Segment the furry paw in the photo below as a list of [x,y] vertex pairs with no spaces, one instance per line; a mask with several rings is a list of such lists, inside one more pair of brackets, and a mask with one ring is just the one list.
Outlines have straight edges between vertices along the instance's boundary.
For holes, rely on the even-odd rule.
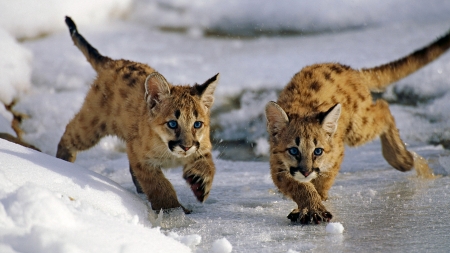
[[189,183],[190,187],[192,191],[196,197],[198,201],[202,202],[206,199],[209,194],[209,192],[206,192],[205,189],[206,185],[204,180],[199,176],[195,175],[189,175],[191,176],[186,176],[184,177],[187,183]]
[[298,209],[295,209],[286,217],[292,221],[290,222],[296,222],[302,224],[319,224],[322,222],[329,222],[332,218],[333,217],[331,213],[325,210],[320,211],[318,210],[312,210],[310,211],[306,208],[302,210],[302,211]]

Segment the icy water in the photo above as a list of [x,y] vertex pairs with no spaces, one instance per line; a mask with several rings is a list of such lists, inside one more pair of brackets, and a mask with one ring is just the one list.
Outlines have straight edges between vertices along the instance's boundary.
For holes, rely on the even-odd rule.
[[[283,198],[274,186],[269,175],[269,165],[265,162],[235,162],[216,160],[218,170],[210,197],[204,205],[196,204],[188,192],[183,192],[185,185],[181,179],[179,171],[170,171],[167,175],[180,193],[180,200],[195,211],[187,217],[180,213],[167,217],[166,225],[180,234],[201,234],[205,247],[220,235],[226,237],[232,244],[235,252],[286,252],[290,250],[301,252],[447,252],[449,245],[447,238],[450,231],[448,200],[450,196],[449,177],[445,176],[434,179],[422,179],[417,177],[414,171],[403,173],[389,167],[382,159],[378,141],[356,150],[349,150],[341,171],[330,191],[330,199],[324,203],[334,216],[331,222],[340,222],[344,227],[344,234],[327,234],[325,230],[326,224],[305,226],[293,224],[285,217],[295,206],[294,202]],[[429,159],[431,167],[436,171],[446,175],[450,152],[429,147],[416,149],[416,151]],[[200,247],[196,252],[208,252]],[[380,162],[375,164],[367,160]]]

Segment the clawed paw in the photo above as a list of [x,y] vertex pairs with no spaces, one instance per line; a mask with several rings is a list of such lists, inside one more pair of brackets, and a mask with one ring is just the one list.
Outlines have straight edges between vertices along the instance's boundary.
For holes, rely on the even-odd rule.
[[302,224],[319,224],[322,222],[329,222],[332,218],[333,217],[331,213],[327,211],[309,211],[305,210],[301,211],[299,209],[295,209],[286,217],[292,221],[290,222],[294,222]]
[[195,175],[193,175],[185,177],[185,179],[189,184],[192,191],[196,197],[198,201],[203,202],[206,198],[206,197],[209,193],[210,192],[205,192],[205,183],[203,179],[199,176]]

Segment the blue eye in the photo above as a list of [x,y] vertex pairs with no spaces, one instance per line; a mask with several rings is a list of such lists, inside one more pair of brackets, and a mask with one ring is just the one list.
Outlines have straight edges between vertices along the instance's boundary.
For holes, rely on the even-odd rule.
[[299,153],[299,152],[298,148],[294,147],[288,149],[289,154],[293,155],[294,156],[298,155]]
[[314,155],[317,156],[321,156],[323,153],[323,149],[321,148],[316,148],[314,151]]
[[172,120],[168,122],[167,123],[168,127],[172,129],[174,129],[178,127],[178,125],[177,121],[173,120]]
[[197,122],[194,122],[194,128],[198,129],[198,128],[202,127],[203,123],[199,121],[195,121]]

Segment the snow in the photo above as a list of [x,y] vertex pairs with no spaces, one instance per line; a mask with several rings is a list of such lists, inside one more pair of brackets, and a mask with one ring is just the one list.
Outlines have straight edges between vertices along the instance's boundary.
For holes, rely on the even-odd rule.
[[343,225],[339,222],[331,222],[326,225],[326,232],[332,234],[342,234],[344,230],[344,229]]
[[[445,252],[450,244],[441,240],[450,233],[448,213],[450,190],[450,152],[442,147],[450,140],[450,78],[450,53],[446,54],[423,69],[391,86],[382,96],[388,100],[402,137],[410,149],[426,159],[438,178],[421,180],[414,172],[401,173],[391,168],[382,157],[379,140],[356,149],[348,149],[342,167],[325,205],[334,215],[332,222],[345,225],[345,233],[335,235],[327,233],[327,225],[303,226],[292,224],[286,217],[296,204],[280,195],[270,178],[264,109],[267,101],[276,100],[277,94],[295,73],[308,64],[320,62],[339,62],[358,68],[374,66],[394,60],[426,45],[449,29],[450,2],[443,0],[426,1],[341,1],[319,0],[313,2],[285,0],[275,2],[175,0],[165,1],[135,0],[104,0],[93,3],[82,1],[21,1],[0,1],[0,51],[0,99],[5,104],[17,99],[14,110],[30,116],[22,122],[24,140],[42,149],[40,153],[0,140],[0,252],[210,252],[214,250],[242,252],[361,252]],[[212,112],[214,156],[217,171],[209,199],[203,204],[198,203],[182,178],[180,168],[166,171],[165,175],[173,183],[181,203],[194,212],[187,216],[180,210],[157,214],[149,211],[145,196],[136,194],[129,172],[124,143],[113,137],[104,138],[95,148],[79,154],[74,165],[55,159],[56,147],[67,123],[79,109],[95,73],[71,41],[63,21],[65,15],[71,15],[86,39],[104,55],[148,63],[174,84],[201,83],[220,71],[221,78],[215,94],[216,101]],[[12,115],[0,104],[0,132],[14,133],[10,125]]]
[[47,34],[66,29],[65,24],[61,22],[61,18],[67,15],[75,17],[78,24],[96,24],[103,23],[109,19],[123,16],[129,11],[131,4],[131,0],[99,0],[95,1],[83,0],[68,0],[63,2],[56,0],[35,1],[21,0],[10,1],[6,0],[0,0],[0,7],[2,14],[0,17],[0,27],[2,27],[15,37],[20,39],[31,38]]
[[263,155],[268,156],[269,154],[270,145],[267,139],[265,138],[259,138],[255,141],[256,143],[256,147],[255,145],[254,151],[255,155]]
[[0,128],[1,132],[7,133],[12,135],[15,136],[15,133],[11,126],[11,123],[13,119],[13,115],[8,111],[6,109],[4,105],[5,104],[0,103]]
[[450,3],[444,0],[434,0],[426,4],[416,1],[403,0],[391,1],[381,4],[375,0],[358,1],[350,0],[341,0],[337,3],[332,0],[301,1],[289,0],[270,1],[246,0],[223,1],[217,0],[206,1],[198,0],[159,0],[155,1],[141,0],[135,3],[136,9],[131,18],[145,24],[154,26],[203,30],[211,33],[250,36],[255,34],[312,33],[334,30],[356,29],[361,27],[392,24],[404,21],[413,22],[427,22],[445,19]]
[[201,243],[201,236],[196,234],[184,236],[181,236],[174,232],[169,232],[167,235],[167,236],[172,238],[191,248],[194,248]]
[[16,42],[14,38],[5,31],[0,24],[0,56],[0,67],[1,71],[0,78],[0,103],[9,104],[22,92],[24,92],[29,89],[30,85],[32,55],[31,51]]
[[213,242],[211,252],[216,253],[228,253],[232,252],[232,246],[229,241],[225,238],[221,238],[223,239],[219,239]]
[[0,245],[13,252],[146,252],[150,249],[154,252],[190,252],[189,248],[173,239],[164,235],[158,228],[152,228],[147,217],[147,206],[138,196],[124,189],[116,183],[98,174],[80,167],[32,150],[4,141],[0,140],[0,208],[0,223],[2,227],[0,234]]

